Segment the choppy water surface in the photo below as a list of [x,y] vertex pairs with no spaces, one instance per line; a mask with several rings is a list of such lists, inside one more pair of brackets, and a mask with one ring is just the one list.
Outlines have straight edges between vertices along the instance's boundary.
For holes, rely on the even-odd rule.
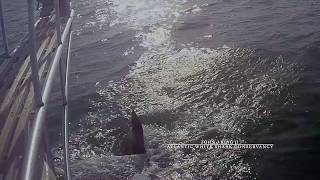
[[[298,179],[318,179],[319,145],[319,81],[320,35],[319,30],[320,2],[315,0],[298,1],[278,0],[211,0],[81,0],[74,3],[77,16],[75,20],[71,78],[72,120],[71,127],[72,171],[75,178],[130,179]],[[138,156],[118,156],[115,145],[122,127],[129,122],[130,108],[134,108],[143,121],[148,155]],[[273,150],[179,150],[173,151],[165,148],[165,143],[199,143],[201,139],[231,139],[249,143],[275,143]],[[54,155],[59,156],[60,151],[54,149]]]
[[[21,40],[27,36],[27,27],[28,29],[27,22],[27,1],[11,0],[9,1],[2,1],[4,20],[6,29],[6,33],[9,47],[9,50],[13,50],[15,46],[17,46]],[[0,33],[0,54],[1,56],[4,52],[3,40],[2,33]],[[2,63],[2,59],[0,59],[0,64]]]

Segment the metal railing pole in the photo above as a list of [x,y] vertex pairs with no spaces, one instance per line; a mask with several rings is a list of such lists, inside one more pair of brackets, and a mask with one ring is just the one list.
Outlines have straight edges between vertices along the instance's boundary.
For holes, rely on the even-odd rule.
[[5,56],[9,56],[9,50],[7,38],[6,34],[5,21],[4,23],[3,11],[2,0],[0,0],[0,19],[2,34],[3,43],[4,43]]
[[73,19],[74,12],[72,9],[71,15],[67,23],[66,23],[64,31],[62,35],[62,44],[60,44],[56,50],[55,56],[54,56],[50,70],[48,73],[47,80],[45,83],[43,93],[43,98],[44,106],[40,107],[36,114],[36,117],[33,123],[31,130],[31,136],[28,137],[28,141],[26,149],[26,153],[23,161],[22,176],[21,180],[33,180],[33,175],[35,171],[35,165],[37,157],[39,147],[42,136],[43,126],[47,109],[47,105],[51,91],[55,74],[57,70],[61,56],[65,40],[67,39]]
[[55,8],[56,23],[57,39],[58,46],[60,43],[61,45],[61,25],[60,10],[60,3],[59,1],[61,0],[54,0]]
[[39,74],[38,76],[39,71],[37,58],[36,47],[36,42],[34,22],[34,0],[28,0],[28,23],[29,32],[30,54],[30,58],[32,73],[32,80],[34,92],[35,99],[36,101],[36,105],[39,107],[43,105],[41,91],[39,79]]
[[68,107],[69,103],[68,92],[69,74],[69,67],[71,52],[72,30],[71,32],[70,30],[68,45],[67,57],[66,61],[65,78],[65,83],[64,94],[66,102],[64,105],[64,123],[63,121],[64,127],[63,131],[64,137],[64,157],[65,165],[64,169],[65,173],[65,179],[70,180],[72,179],[70,165],[69,146],[69,134],[68,130],[69,120],[69,111]]
[[[71,180],[71,176],[69,156],[69,151],[68,124],[68,74],[68,65],[70,57],[71,39],[72,32],[70,30],[69,34],[67,54],[66,62],[65,67],[66,67],[64,73],[63,70],[63,62],[60,58],[59,66],[60,78],[60,85],[62,94],[63,108],[64,113],[63,114],[63,123],[62,121],[63,127],[63,131],[62,129],[64,141],[63,147],[64,165],[64,178],[67,180]],[[57,0],[55,1],[56,21],[56,27],[58,43],[59,45],[61,42],[61,35],[60,28],[61,24],[60,19],[60,14],[59,1],[61,0]]]

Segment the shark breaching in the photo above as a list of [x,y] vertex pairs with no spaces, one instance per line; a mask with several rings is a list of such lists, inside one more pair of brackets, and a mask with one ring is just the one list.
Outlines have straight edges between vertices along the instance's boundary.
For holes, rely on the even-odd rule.
[[[90,133],[91,134],[84,135],[84,142],[87,142],[94,150],[98,147],[103,147],[105,142],[111,142],[112,146],[110,150],[114,155],[111,155],[100,157],[99,156],[79,161],[72,165],[73,174],[81,179],[95,179],[99,177],[101,172],[98,172],[96,167],[99,166],[108,164],[109,166],[104,168],[116,167],[123,170],[118,172],[126,171],[131,168],[135,169],[136,173],[140,173],[142,170],[145,162],[150,155],[146,152],[144,137],[143,125],[140,119],[134,110],[131,110],[131,118],[123,118],[123,117],[115,119],[103,129],[100,129]],[[111,134],[105,133],[104,135],[109,139],[102,138],[100,139],[96,137],[99,132],[108,132],[108,130],[114,130]],[[59,177],[63,177],[63,169],[59,167],[55,167],[55,171]],[[117,178],[112,175],[108,174],[103,174],[104,179],[112,179]],[[83,174],[83,168],[87,168],[88,172]],[[96,163],[98,163],[93,166],[91,165]],[[58,160],[59,158],[55,158]]]
[[[106,123],[103,128],[100,128],[91,132],[91,133],[84,135],[86,144],[87,143],[92,147],[104,149],[107,144],[108,148],[114,155],[120,156],[125,155],[141,154],[145,154],[146,152],[144,137],[144,132],[142,123],[140,119],[134,110],[131,110],[131,115],[130,119],[128,118],[118,117],[109,122]],[[100,133],[103,136],[99,136]]]

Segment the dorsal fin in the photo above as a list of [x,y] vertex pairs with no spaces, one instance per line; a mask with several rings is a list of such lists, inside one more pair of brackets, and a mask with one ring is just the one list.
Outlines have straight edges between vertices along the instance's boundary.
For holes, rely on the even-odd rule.
[[146,153],[144,142],[144,136],[142,124],[139,118],[133,109],[131,115],[132,130],[133,142],[132,146],[132,150],[133,154],[142,154]]

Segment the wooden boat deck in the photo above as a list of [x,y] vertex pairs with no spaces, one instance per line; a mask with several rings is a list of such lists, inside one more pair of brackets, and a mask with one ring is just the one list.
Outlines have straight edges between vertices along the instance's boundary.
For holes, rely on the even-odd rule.
[[[4,60],[0,65],[0,179],[18,179],[20,175],[29,129],[35,114],[36,109],[34,95],[33,86],[31,78],[31,69],[28,42],[25,41],[13,52],[11,57]],[[56,39],[56,35],[54,27],[54,23],[48,18],[46,19],[40,19],[36,26],[37,44],[37,56],[39,68],[39,78],[42,85],[45,82],[48,70],[51,64],[51,61],[57,46]],[[47,147],[47,141],[44,137],[41,147],[37,164],[42,164],[38,168],[42,169],[42,174],[38,173],[34,179],[55,179],[52,170],[48,168],[50,163],[45,152]]]

